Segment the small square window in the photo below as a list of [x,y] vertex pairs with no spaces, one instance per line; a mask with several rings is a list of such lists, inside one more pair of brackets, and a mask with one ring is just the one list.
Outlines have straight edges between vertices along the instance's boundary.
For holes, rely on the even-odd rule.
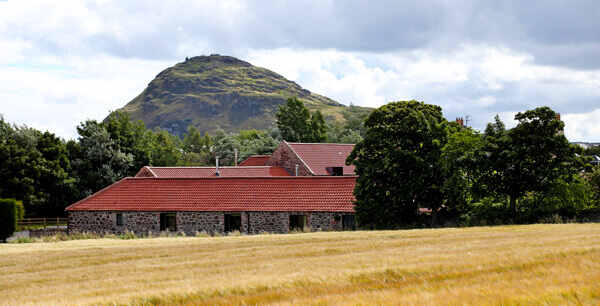
[[230,232],[235,230],[240,231],[241,229],[241,215],[239,214],[225,214],[225,232]]
[[289,228],[291,230],[298,229],[302,229],[307,227],[307,216],[305,215],[290,215]]
[[123,226],[123,215],[121,214],[116,214],[116,225],[119,226]]
[[177,230],[176,225],[176,214],[172,213],[163,213],[161,214],[160,215],[160,230],[163,231],[167,230],[171,231],[175,231]]

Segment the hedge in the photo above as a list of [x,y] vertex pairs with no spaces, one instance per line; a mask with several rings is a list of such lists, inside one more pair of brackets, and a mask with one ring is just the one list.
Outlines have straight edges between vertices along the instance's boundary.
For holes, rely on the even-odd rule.
[[4,242],[13,235],[16,230],[17,226],[17,201],[13,199],[0,199],[0,241]]

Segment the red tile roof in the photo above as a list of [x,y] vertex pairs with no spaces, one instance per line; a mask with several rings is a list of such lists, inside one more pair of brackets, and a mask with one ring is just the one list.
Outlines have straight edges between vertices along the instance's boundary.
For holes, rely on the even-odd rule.
[[[212,177],[216,177],[216,167],[152,167],[146,166],[139,171],[136,175],[136,177],[152,177],[175,178],[189,178]],[[284,176],[292,176],[284,167],[270,166],[254,166],[252,167],[219,167],[219,172],[221,177],[261,177]]]
[[305,164],[310,169],[314,175],[331,175],[326,169],[326,167],[343,167],[344,175],[355,175],[354,166],[346,166],[345,163],[346,158],[350,153],[354,147],[354,144],[315,143],[288,143],[289,146],[295,153]]
[[68,207],[69,211],[91,210],[96,211],[202,211],[281,211],[285,212],[289,211],[308,212],[316,211],[339,212],[353,212],[353,192],[356,176],[345,177],[273,177],[251,178],[189,178],[185,179],[163,178],[126,178]]
[[270,158],[270,155],[257,155],[255,156],[251,156],[245,160],[241,162],[238,166],[264,166],[269,158]]

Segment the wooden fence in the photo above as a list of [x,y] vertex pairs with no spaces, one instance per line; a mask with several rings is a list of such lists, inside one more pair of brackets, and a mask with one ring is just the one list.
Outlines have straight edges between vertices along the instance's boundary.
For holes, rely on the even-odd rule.
[[19,231],[40,228],[60,228],[60,226],[67,226],[67,218],[27,218],[25,219],[19,219],[18,222],[18,227],[17,225]]

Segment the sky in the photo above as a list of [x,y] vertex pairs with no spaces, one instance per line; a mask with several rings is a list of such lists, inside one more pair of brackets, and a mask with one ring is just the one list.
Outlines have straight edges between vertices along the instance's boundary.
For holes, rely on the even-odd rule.
[[189,57],[214,54],[230,55],[276,72],[313,92],[326,96],[346,105],[378,107],[392,101],[416,100],[441,106],[446,119],[468,118],[468,125],[480,131],[498,114],[509,128],[515,125],[514,114],[547,105],[560,114],[565,124],[565,135],[570,141],[600,142],[600,1],[552,1],[480,1],[476,0],[436,1],[278,0],[236,1],[68,0],[52,1],[30,0],[0,0],[0,112],[6,121],[52,132],[66,139],[77,139],[76,126],[87,119],[101,120],[136,97],[159,72]]

